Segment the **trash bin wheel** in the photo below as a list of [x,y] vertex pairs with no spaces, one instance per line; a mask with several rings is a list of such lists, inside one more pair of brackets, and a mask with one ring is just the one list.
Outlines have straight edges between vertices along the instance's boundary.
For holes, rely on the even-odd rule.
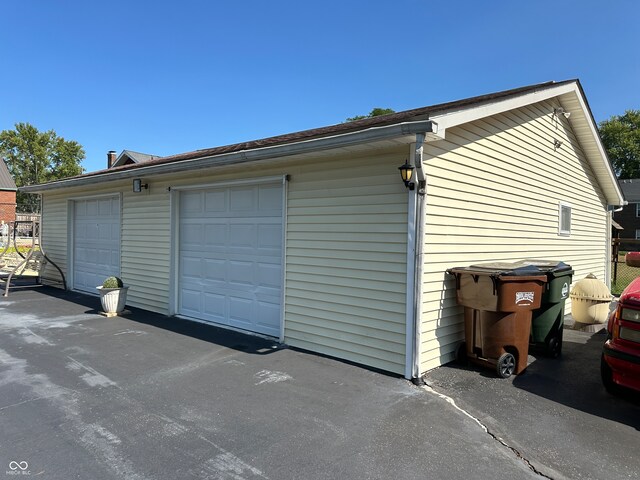
[[548,339],[545,345],[545,352],[549,357],[553,358],[557,358],[560,356],[562,348],[562,340],[557,336],[553,336]]
[[514,355],[510,353],[505,353],[500,356],[496,365],[496,371],[497,375],[501,378],[507,378],[511,376],[515,370],[516,366],[516,363]]
[[458,346],[456,350],[456,362],[461,365],[468,365],[468,359],[466,351],[466,342],[462,341]]

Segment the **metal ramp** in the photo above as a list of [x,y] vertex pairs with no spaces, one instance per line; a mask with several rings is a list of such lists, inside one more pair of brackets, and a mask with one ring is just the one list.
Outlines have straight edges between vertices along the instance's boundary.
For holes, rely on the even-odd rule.
[[4,282],[4,296],[7,297],[11,288],[16,286],[16,281],[21,280],[31,281],[35,284],[42,284],[42,279],[48,265],[54,268],[59,274],[59,278],[53,278],[47,277],[47,283],[54,283],[61,284],[66,291],[66,280],[62,271],[46,254],[41,243],[41,234],[40,221],[31,220],[29,221],[17,221],[8,223],[8,232],[0,237],[0,282]]

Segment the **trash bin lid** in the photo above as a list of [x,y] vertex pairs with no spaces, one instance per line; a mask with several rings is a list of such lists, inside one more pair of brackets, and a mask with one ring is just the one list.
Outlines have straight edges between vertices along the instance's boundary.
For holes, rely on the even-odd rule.
[[545,273],[555,276],[567,275],[573,273],[572,267],[562,261],[553,260],[531,259],[525,259],[520,262],[524,265],[532,265],[537,267]]
[[532,265],[524,265],[518,262],[492,262],[488,263],[477,264],[467,267],[459,267],[446,270],[450,273],[465,273],[489,275],[493,277],[516,276],[540,276],[545,274],[540,269]]
[[514,262],[490,262],[486,263],[483,263],[471,265],[468,269],[480,270],[484,270],[497,272],[501,272],[515,269],[522,266],[518,263]]
[[612,298],[610,291],[602,281],[598,280],[596,276],[591,273],[586,277],[575,284],[570,294],[571,299],[579,299],[596,301],[601,302],[610,302]]

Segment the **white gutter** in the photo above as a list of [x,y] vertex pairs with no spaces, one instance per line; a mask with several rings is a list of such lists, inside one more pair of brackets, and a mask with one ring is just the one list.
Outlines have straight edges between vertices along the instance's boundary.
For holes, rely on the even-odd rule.
[[408,136],[421,132],[431,132],[432,123],[427,120],[413,122],[406,122],[387,126],[375,127],[365,130],[274,146],[208,156],[153,165],[143,165],[139,164],[134,168],[117,171],[105,171],[94,174],[59,180],[44,184],[20,187],[20,192],[35,193],[63,188],[89,185],[118,180],[135,178],[152,175],[180,172],[187,170],[198,169],[244,163],[346,147],[394,138]]

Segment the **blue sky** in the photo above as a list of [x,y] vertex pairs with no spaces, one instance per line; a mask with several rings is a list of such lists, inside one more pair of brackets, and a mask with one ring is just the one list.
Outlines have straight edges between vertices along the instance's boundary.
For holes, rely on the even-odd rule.
[[83,165],[88,172],[106,167],[106,151],[128,149],[162,156],[334,124],[377,107],[404,110],[551,80],[580,78],[597,122],[640,107],[640,3],[636,0],[445,1],[439,2],[413,0],[271,1],[220,2],[203,0],[155,1],[24,0],[4,2],[0,19],[0,130],[13,129],[16,122],[26,122],[83,144],[87,157]]

